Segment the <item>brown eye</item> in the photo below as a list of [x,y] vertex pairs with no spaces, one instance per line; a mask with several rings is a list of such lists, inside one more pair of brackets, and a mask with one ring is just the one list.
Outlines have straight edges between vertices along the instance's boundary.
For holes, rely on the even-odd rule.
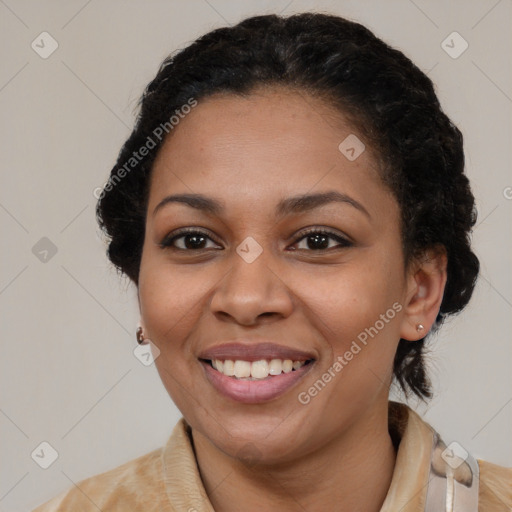
[[207,245],[208,241],[213,241],[211,237],[202,231],[185,229],[167,236],[159,245],[163,248],[168,248],[185,251],[190,250],[203,250],[209,248]]
[[[314,229],[301,233],[301,236],[295,244],[305,241],[305,247],[298,247],[299,250],[323,251],[334,248],[343,248],[353,246],[353,243],[336,233],[330,231],[318,229]],[[328,244],[332,241],[336,242],[333,247]]]

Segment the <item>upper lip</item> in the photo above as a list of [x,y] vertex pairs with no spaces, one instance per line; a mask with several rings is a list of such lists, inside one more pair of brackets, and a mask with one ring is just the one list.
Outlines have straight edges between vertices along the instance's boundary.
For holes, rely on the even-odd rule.
[[200,359],[211,360],[239,360],[252,361],[278,359],[284,360],[289,359],[293,361],[307,361],[305,360],[316,359],[312,353],[299,350],[270,342],[249,342],[245,343],[235,342],[231,342],[211,347],[203,351],[199,356]]

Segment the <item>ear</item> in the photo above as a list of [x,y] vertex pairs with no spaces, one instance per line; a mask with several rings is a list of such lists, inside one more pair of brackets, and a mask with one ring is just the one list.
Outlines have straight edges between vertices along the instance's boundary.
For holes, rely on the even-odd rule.
[[[430,330],[435,321],[442,301],[447,278],[447,259],[445,247],[441,246],[427,250],[421,257],[412,261],[407,272],[407,287],[404,308],[405,312],[401,326],[400,337],[407,340],[414,341],[423,338]],[[418,330],[418,325],[423,325],[424,329]]]

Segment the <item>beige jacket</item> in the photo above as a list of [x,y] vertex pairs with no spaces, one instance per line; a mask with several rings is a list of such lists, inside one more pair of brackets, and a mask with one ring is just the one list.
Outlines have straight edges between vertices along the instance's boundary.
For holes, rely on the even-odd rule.
[[[76,486],[37,508],[33,512],[144,512],[214,512],[201,480],[191,442],[190,429],[183,417],[173,430],[166,446],[124,464],[114,469],[79,482]],[[405,405],[389,401],[389,426],[392,437],[399,441],[396,463],[390,487],[380,512],[425,512],[427,500],[427,491],[433,479],[430,462],[434,460],[434,447],[437,433],[411,409]],[[477,481],[478,512],[512,512],[512,468],[504,468],[478,459],[480,477]],[[435,512],[458,511],[469,512],[467,507],[454,507],[448,500],[441,510],[436,507]],[[438,475],[446,473],[439,463],[445,464],[438,456],[436,471]],[[446,489],[446,481],[442,480]]]

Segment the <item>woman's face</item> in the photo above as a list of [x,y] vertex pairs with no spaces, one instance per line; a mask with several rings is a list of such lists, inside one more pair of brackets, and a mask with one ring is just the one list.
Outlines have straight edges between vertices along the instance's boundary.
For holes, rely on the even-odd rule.
[[188,423],[227,455],[243,457],[248,452],[268,463],[290,460],[318,449],[353,428],[368,426],[373,413],[386,409],[394,355],[407,319],[403,305],[411,297],[411,282],[404,270],[397,202],[379,178],[369,145],[364,149],[355,130],[321,100],[289,91],[274,89],[244,97],[218,95],[202,101],[174,128],[155,161],[150,189],[144,245],[139,278],[139,298],[145,334],[161,351],[155,362],[163,383]]

